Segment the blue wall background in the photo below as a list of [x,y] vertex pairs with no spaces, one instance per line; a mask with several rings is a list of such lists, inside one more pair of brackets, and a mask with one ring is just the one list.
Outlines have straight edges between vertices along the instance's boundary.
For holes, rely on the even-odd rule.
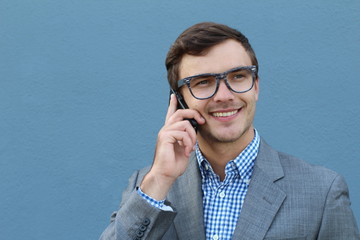
[[360,190],[357,182],[360,177],[359,137],[360,47],[360,0],[289,1],[285,0],[233,1],[140,1],[88,0],[84,1],[16,0],[0,0],[0,9],[0,230],[2,238],[15,240],[24,239],[97,239],[107,225],[111,212],[117,209],[123,188],[134,170],[151,163],[157,132],[162,126],[168,103],[168,90],[164,60],[169,46],[184,29],[199,21],[213,21],[227,24],[240,30],[249,37],[260,61],[261,91],[255,124],[261,135],[274,147],[316,164],[323,165],[344,175],[349,185],[354,213],[360,222]]

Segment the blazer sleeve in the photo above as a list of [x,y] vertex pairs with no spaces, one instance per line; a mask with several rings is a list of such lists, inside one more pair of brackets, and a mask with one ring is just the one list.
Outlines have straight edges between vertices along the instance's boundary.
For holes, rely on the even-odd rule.
[[[119,210],[112,214],[110,220],[110,225],[105,230],[100,237],[100,240],[117,240],[150,239],[161,239],[173,222],[176,215],[176,212],[162,210],[152,206],[137,193],[137,188],[140,184],[145,173],[137,171],[130,177],[128,186],[122,195],[122,199]],[[171,206],[169,202],[165,203]]]
[[350,207],[349,190],[344,178],[338,175],[334,180],[330,188],[326,200],[322,220],[318,237],[318,239],[336,240],[343,239],[349,239],[360,240],[359,232],[355,218]]

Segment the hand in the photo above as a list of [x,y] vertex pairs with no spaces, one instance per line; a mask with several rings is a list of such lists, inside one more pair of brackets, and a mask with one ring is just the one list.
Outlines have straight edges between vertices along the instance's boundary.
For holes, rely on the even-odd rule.
[[177,110],[177,101],[175,96],[171,95],[170,103],[163,128],[159,131],[153,164],[151,169],[141,184],[142,191],[156,200],[160,200],[164,199],[175,180],[184,173],[188,165],[188,161],[190,154],[194,149],[194,145],[196,144],[196,132],[187,119],[194,118],[200,125],[206,122],[196,110],[186,109]]

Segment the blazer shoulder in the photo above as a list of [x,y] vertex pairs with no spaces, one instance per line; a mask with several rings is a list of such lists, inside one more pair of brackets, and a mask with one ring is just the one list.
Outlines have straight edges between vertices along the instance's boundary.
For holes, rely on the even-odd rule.
[[319,186],[329,187],[335,180],[335,179],[339,179],[344,180],[342,176],[336,172],[330,169],[323,166],[313,164],[301,159],[289,154],[281,152],[278,152],[279,158],[285,174],[285,178],[298,178],[302,180],[300,181],[306,182],[310,182],[315,183]]
[[273,148],[265,142],[265,140],[261,139],[261,142],[256,165],[264,171],[271,178],[276,181],[281,179],[287,181],[297,182],[302,186],[302,182],[311,181],[315,183],[324,182],[328,183],[333,181],[339,174],[323,166],[315,165],[294,156],[277,150]]

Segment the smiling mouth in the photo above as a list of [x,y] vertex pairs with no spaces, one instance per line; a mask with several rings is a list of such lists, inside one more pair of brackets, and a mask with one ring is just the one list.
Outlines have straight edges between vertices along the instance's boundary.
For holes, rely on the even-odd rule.
[[234,115],[239,112],[238,108],[237,110],[226,112],[216,112],[212,113],[212,116],[217,117],[228,117]]

